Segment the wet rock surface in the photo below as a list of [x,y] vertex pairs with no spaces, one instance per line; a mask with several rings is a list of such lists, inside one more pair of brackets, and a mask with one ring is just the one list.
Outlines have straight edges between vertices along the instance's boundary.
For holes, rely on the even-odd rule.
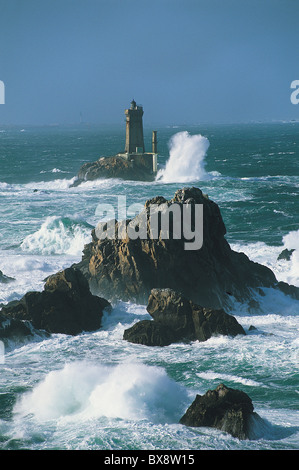
[[[171,200],[158,196],[146,202],[143,213],[131,220],[125,221],[126,227],[139,224],[141,220],[146,220],[146,238],[118,237],[118,230],[123,222],[115,221],[115,237],[99,239],[97,235],[97,229],[92,232],[93,241],[84,248],[82,261],[74,266],[81,270],[89,281],[92,291],[110,300],[120,300],[146,304],[152,288],[169,288],[180,292],[195,303],[208,308],[229,308],[233,299],[243,302],[251,301],[253,289],[266,287],[281,288],[287,291],[288,287],[277,282],[274,273],[267,267],[252,261],[243,253],[233,251],[225,239],[226,229],[218,205],[212,201],[197,187],[179,189]],[[184,237],[176,240],[170,223],[169,238],[163,238],[161,229],[156,238],[151,237],[151,219],[149,215],[153,206],[166,212],[172,204],[176,204],[181,210],[185,204],[192,206],[203,205],[203,243],[201,248],[194,250],[186,249]],[[289,290],[293,296],[299,299],[299,289],[293,286]]]
[[0,283],[7,284],[5,283],[13,282],[15,279],[6,275],[0,270]]
[[235,336],[240,334],[245,336],[245,331],[235,318],[221,309],[216,310],[205,308],[195,304],[182,295],[170,289],[153,289],[149,297],[147,310],[154,320],[144,320],[135,324],[124,332],[124,339],[130,342],[152,346],[165,346],[175,342],[184,341],[205,341],[214,335],[224,335]]
[[76,181],[72,185],[77,186],[85,181],[91,181],[103,178],[118,178],[126,180],[149,181],[153,181],[155,177],[147,168],[135,165],[131,162],[119,156],[111,156],[107,157],[102,157],[96,161],[83,164],[78,173]]
[[49,333],[62,333],[71,335],[75,335],[85,331],[93,331],[100,328],[104,309],[110,309],[110,303],[102,298],[92,295],[89,288],[88,282],[80,271],[72,268],[68,268],[49,277],[46,281],[43,292],[27,292],[21,300],[11,302],[3,307],[0,313],[2,317],[10,320],[29,321],[34,328],[45,331]]
[[209,390],[203,396],[197,394],[195,399],[179,422],[187,426],[202,427],[212,427],[228,433],[239,439],[248,439],[252,435],[251,424],[251,418],[256,415],[251,399],[245,392],[227,387],[222,383],[214,390]]

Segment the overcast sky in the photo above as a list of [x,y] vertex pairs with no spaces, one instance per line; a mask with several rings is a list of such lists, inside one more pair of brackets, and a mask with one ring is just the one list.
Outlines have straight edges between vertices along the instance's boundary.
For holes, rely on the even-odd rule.
[[204,122],[231,122],[261,120],[299,119],[299,106],[291,103],[291,81],[299,79],[299,0],[53,0],[0,0],[0,79],[5,85],[5,104],[0,106],[0,124],[43,124],[80,122],[80,111],[84,120],[95,123],[123,123],[125,110],[133,98],[145,107],[144,122],[150,124],[196,124]]

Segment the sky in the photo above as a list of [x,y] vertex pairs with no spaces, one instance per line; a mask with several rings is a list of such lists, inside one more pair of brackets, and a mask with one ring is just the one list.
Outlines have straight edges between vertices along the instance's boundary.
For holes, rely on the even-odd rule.
[[0,125],[29,124],[35,125],[79,123],[80,119],[90,123],[123,125],[124,111],[133,99],[144,107],[144,125],[219,123],[299,119],[299,106],[291,103],[291,82],[299,79],[299,0],[0,0],[0,80],[5,86],[5,104],[0,104]]

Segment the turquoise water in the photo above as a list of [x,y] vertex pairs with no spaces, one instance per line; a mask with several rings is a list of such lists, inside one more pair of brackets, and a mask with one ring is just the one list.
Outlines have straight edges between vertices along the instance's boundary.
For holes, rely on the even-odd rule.
[[[245,337],[228,338],[222,337],[212,338],[205,343],[177,344],[164,348],[152,348],[128,343],[122,340],[123,331],[139,319],[149,318],[145,305],[122,303],[115,305],[112,314],[106,317],[101,331],[76,336],[54,335],[48,339],[37,337],[28,344],[12,344],[6,349],[3,363],[0,367],[0,448],[10,449],[298,449],[298,324],[299,302],[268,289],[260,299],[263,314],[250,314],[246,305],[235,304],[233,313],[248,333]],[[0,284],[0,304],[17,299],[30,290],[41,290],[46,276],[80,260],[83,246],[91,240],[90,232],[97,222],[96,209],[100,203],[117,204],[117,196],[126,196],[128,206],[160,194],[170,199],[178,188],[193,185],[197,186],[219,205],[227,230],[226,238],[234,249],[245,252],[251,259],[269,266],[280,280],[299,286],[299,207],[298,202],[299,180],[299,123],[289,123],[226,125],[183,126],[158,128],[161,179],[152,183],[106,180],[85,183],[75,188],[70,187],[81,164],[123,150],[124,132],[118,128],[79,127],[0,128],[0,271],[16,279],[12,284]],[[255,410],[264,420],[264,425],[255,423],[256,440],[240,441],[224,433],[209,429],[184,427],[177,422],[198,393],[202,394],[222,382],[229,386],[242,389],[252,398]],[[185,149],[186,172],[184,181],[175,173],[167,180],[164,166],[176,149],[170,148],[170,140],[175,134],[186,131],[190,136],[200,134],[208,140],[209,146],[205,155],[199,157],[198,171],[194,172],[196,155],[201,155],[201,148],[194,146],[192,156]],[[278,261],[277,257],[284,248],[297,248],[289,261]],[[145,145],[150,151],[151,129],[145,129]],[[250,324],[258,329],[249,331]]]

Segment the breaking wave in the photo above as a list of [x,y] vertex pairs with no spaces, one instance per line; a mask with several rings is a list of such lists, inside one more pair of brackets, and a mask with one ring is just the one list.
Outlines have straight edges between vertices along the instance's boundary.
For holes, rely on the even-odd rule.
[[[244,244],[232,243],[231,246],[235,251],[244,252],[251,260],[267,266],[274,272],[279,281],[283,281],[295,286],[299,287],[299,230],[290,232],[282,238],[282,246],[272,246],[262,242]],[[277,259],[284,249],[291,250],[295,250],[290,253],[290,259]]]
[[92,226],[86,223],[86,222],[74,220],[67,217],[50,216],[46,219],[39,230],[34,233],[27,236],[21,244],[21,249],[25,252],[40,254],[44,255],[63,254],[74,255],[81,254],[83,248],[86,243],[90,242],[91,238],[91,232]]
[[210,144],[208,139],[200,134],[196,135],[191,135],[186,131],[175,134],[170,140],[169,145],[169,158],[164,169],[159,170],[156,180],[167,183],[180,182],[189,182],[211,178],[205,169],[205,157]]
[[82,420],[103,417],[131,420],[147,420],[158,423],[177,422],[185,407],[186,395],[185,389],[169,378],[163,368],[133,363],[111,366],[94,365],[84,362],[78,362],[65,365],[64,369],[50,372],[43,381],[36,386],[31,393],[25,394],[15,408],[15,413],[22,416],[32,414],[40,421],[61,419],[72,420]]

